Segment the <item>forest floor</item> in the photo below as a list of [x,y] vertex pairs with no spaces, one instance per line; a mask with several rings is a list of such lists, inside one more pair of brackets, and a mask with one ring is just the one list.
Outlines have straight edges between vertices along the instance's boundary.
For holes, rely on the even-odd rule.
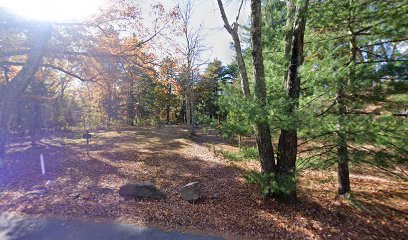
[[[7,212],[47,217],[64,217],[102,222],[114,222],[158,227],[163,229],[183,231],[224,237],[230,239],[408,239],[408,183],[382,175],[372,169],[367,172],[352,168],[351,180],[354,196],[352,201],[336,198],[336,177],[332,171],[303,171],[299,179],[299,204],[289,205],[270,200],[263,200],[256,187],[247,183],[242,176],[251,170],[259,169],[258,161],[231,161],[222,156],[219,151],[237,151],[237,148],[225,142],[211,131],[200,131],[198,138],[190,139],[187,130],[176,126],[160,129],[152,127],[138,127],[116,131],[102,131],[94,133],[90,146],[90,156],[87,156],[82,133],[64,133],[43,138],[34,149],[26,137],[14,138],[4,163],[0,168],[0,212]],[[167,199],[158,201],[126,200],[119,196],[118,190],[124,183],[149,181],[170,195]],[[191,181],[200,181],[203,186],[203,199],[193,205],[179,198],[178,189]],[[40,153],[45,157],[46,174],[41,176]]]

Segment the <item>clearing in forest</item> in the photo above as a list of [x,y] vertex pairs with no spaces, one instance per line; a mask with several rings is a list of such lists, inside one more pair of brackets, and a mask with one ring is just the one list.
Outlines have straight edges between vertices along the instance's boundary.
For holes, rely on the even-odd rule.
[[[107,222],[111,221],[202,233],[234,239],[238,237],[245,239],[271,239],[275,238],[306,239],[332,238],[337,239],[373,239],[377,238],[400,239],[408,239],[406,228],[408,221],[408,184],[395,179],[357,174],[351,175],[356,200],[351,203],[340,199],[335,199],[336,187],[334,173],[313,171],[303,172],[299,180],[299,196],[300,202],[296,205],[287,205],[271,200],[264,201],[255,186],[248,184],[243,177],[250,169],[260,169],[257,160],[230,161],[219,154],[220,149],[235,151],[236,147],[229,145],[210,131],[201,131],[196,139],[188,139],[188,130],[176,126],[161,129],[150,127],[138,127],[117,131],[101,131],[93,133],[90,149],[90,157],[86,155],[85,142],[80,132],[64,133],[42,139],[37,147],[31,148],[27,138],[14,138],[4,164],[0,168],[0,212],[15,212],[20,214],[39,215],[47,217],[68,217]],[[119,196],[118,189],[125,183],[150,181],[162,190],[169,194],[167,199],[158,201],[136,200],[126,200]],[[201,181],[203,188],[203,199],[194,204],[183,201],[179,195],[179,188],[192,181]],[[46,176],[41,175],[39,156],[42,152],[45,158]]]

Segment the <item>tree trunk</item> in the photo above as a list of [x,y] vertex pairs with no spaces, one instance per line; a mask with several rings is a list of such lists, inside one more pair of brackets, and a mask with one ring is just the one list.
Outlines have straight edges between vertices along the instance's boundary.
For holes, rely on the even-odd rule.
[[240,150],[241,148],[241,143],[242,137],[239,133],[238,136],[238,146]]
[[[41,105],[39,102],[33,101],[31,102],[30,123],[30,134],[32,147],[36,147],[38,139],[38,134],[42,127],[43,122]],[[42,95],[40,83],[34,78],[31,82],[30,86],[32,93],[36,96],[40,96]]]
[[185,97],[182,102],[182,104],[180,112],[180,118],[182,123],[186,125],[187,125],[187,121],[186,108],[187,110],[186,105],[187,105],[186,101],[186,97]]
[[[267,98],[265,78],[263,59],[261,37],[262,32],[261,11],[261,0],[251,0],[251,12],[252,28],[251,32],[252,48],[252,58],[254,67],[255,89],[255,95],[262,109],[266,107],[267,102]],[[257,120],[257,140],[258,148],[262,170],[263,173],[275,173],[275,164],[274,155],[271,136],[269,123],[267,122],[266,117],[263,116]]]
[[65,127],[66,121],[65,122],[66,117],[64,111],[60,110],[62,109],[60,108],[64,106],[64,98],[65,90],[67,86],[68,85],[64,82],[61,86],[60,94],[59,95],[56,100],[54,108],[55,110],[54,114],[55,118],[54,120],[55,122],[55,129],[57,129],[58,127],[59,130]]
[[336,143],[337,147],[338,169],[338,195],[342,195],[350,192],[349,167],[348,162],[349,162],[346,136],[346,132],[344,128],[346,113],[346,106],[344,102],[344,90],[343,83],[340,81],[338,85],[337,96],[338,113],[337,128],[337,141]]
[[30,131],[31,141],[32,147],[35,147],[37,143],[38,139],[39,136],[38,135],[39,131],[41,128],[42,121],[41,116],[41,107],[39,103],[33,102],[31,108],[31,116]]
[[192,137],[196,135],[195,130],[195,115],[194,108],[195,110],[194,105],[194,96],[192,90],[191,92],[191,97],[190,102],[191,106],[190,110],[191,108],[191,127],[190,136],[192,136]]
[[[250,96],[250,92],[249,83],[248,77],[245,64],[242,53],[241,45],[238,33],[238,28],[239,24],[237,23],[239,16],[239,12],[235,22],[234,22],[231,27],[226,16],[222,1],[221,0],[217,0],[221,15],[224,22],[224,26],[233,39],[234,45],[238,66],[240,72],[241,78],[241,87],[243,95],[247,97]],[[241,9],[243,2],[244,1],[241,1],[241,5],[240,9]]]
[[171,105],[167,104],[166,109],[166,124],[169,125],[170,125],[170,106]]
[[241,77],[241,84],[242,92],[244,96],[249,97],[250,95],[249,81],[248,79],[245,62],[242,55],[242,52],[240,40],[238,34],[238,24],[235,24],[233,30],[231,34],[233,39],[235,52],[236,52],[237,62]]
[[30,49],[26,63],[24,65],[17,75],[11,80],[9,84],[0,87],[0,157],[4,157],[7,141],[7,136],[11,120],[14,113],[15,105],[19,96],[27,87],[37,71],[41,63],[50,35],[50,27],[48,26],[39,26],[36,30],[33,37],[33,43]]
[[53,131],[59,128],[59,121],[61,113],[60,106],[61,106],[59,98],[60,97],[56,98],[55,102],[52,107],[53,119]]
[[129,89],[127,95],[128,93],[127,102],[127,124],[131,126],[134,126],[135,116],[135,101],[134,92],[133,79],[130,79]]
[[257,122],[257,139],[256,137],[258,149],[262,172],[267,174],[274,173],[275,171],[275,165],[274,154],[273,150],[272,141],[269,124],[266,122]]
[[[345,101],[345,93],[344,87],[348,83],[342,79],[338,80],[337,93],[337,106],[338,110],[337,129],[337,147],[338,169],[338,194],[343,195],[348,193],[351,191],[349,175],[349,159],[347,141],[347,132],[345,128],[347,108]],[[355,64],[357,55],[356,42],[356,38],[352,24],[353,24],[354,18],[353,20],[352,6],[348,6],[350,7],[349,16],[349,21],[348,25],[349,29],[349,60],[348,64],[349,70],[349,75],[348,84],[353,84],[355,76]],[[355,92],[354,88],[352,91]]]
[[189,90],[186,95],[185,102],[186,100],[186,107],[185,105],[186,115],[186,123],[188,129],[190,126],[191,121],[190,108],[190,98],[189,94],[190,96]]
[[276,198],[284,202],[291,203],[296,202],[297,198],[296,185],[296,170],[297,148],[297,129],[292,129],[290,130],[281,130],[278,147],[279,155],[277,161],[277,170],[279,177],[282,186],[286,186],[286,192],[282,193],[276,194]]
[[[285,84],[288,100],[287,113],[289,117],[294,117],[294,113],[298,105],[300,93],[300,78],[298,74],[298,69],[303,63],[304,56],[303,58],[304,35],[306,23],[306,19],[308,4],[308,0],[303,3],[297,10],[292,1],[288,0],[287,3],[288,18],[287,23],[295,25],[291,26],[287,26],[288,30],[286,36],[286,46],[285,53],[288,61],[285,78]],[[277,171],[280,179],[287,188],[285,193],[278,194],[277,197],[284,202],[296,202],[297,197],[296,190],[296,182],[295,178],[297,153],[297,126],[293,125],[286,129],[282,129],[279,139],[278,151],[279,155],[277,161]]]
[[289,68],[291,61],[291,55],[293,43],[293,34],[296,17],[296,8],[294,3],[293,0],[286,0],[287,17],[286,21],[286,25],[285,46],[285,70],[284,77],[285,85],[287,84],[287,80]]
[[[349,164],[348,151],[346,137],[342,124],[344,116],[340,116],[339,119],[337,126],[338,135],[337,136],[337,144],[338,166],[338,193],[339,195],[343,195],[350,192],[351,190],[350,186],[349,173]],[[339,104],[339,113],[343,111]]]

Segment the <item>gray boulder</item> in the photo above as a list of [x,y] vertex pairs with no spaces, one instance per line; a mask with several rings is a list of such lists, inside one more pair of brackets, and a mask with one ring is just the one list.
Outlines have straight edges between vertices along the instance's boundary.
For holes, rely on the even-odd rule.
[[202,197],[201,188],[201,184],[198,182],[191,182],[184,186],[180,189],[180,194],[182,199],[190,202],[194,202],[198,200]]
[[119,189],[119,195],[125,198],[146,199],[151,199],[158,200],[163,199],[167,197],[167,194],[157,189],[153,184],[149,182],[144,182],[146,183],[134,183],[126,184]]

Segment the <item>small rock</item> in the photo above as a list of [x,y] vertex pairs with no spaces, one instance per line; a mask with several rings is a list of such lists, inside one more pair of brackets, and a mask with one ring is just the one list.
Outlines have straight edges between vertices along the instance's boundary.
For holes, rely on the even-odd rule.
[[39,189],[35,189],[31,191],[27,192],[27,195],[44,195],[49,191],[45,188],[37,188]]
[[212,198],[213,199],[220,199],[221,197],[219,193],[215,193]]
[[190,202],[194,202],[201,198],[202,197],[201,190],[201,184],[198,182],[191,182],[184,186],[180,189],[180,194],[182,199]]
[[151,199],[158,200],[163,199],[167,197],[167,194],[163,192],[158,189],[150,182],[147,182],[143,183],[134,183],[126,184],[120,188],[119,193],[119,195],[125,198],[146,199]]
[[74,192],[70,194],[69,197],[72,198],[76,199],[77,198],[81,195],[80,194],[79,192]]

